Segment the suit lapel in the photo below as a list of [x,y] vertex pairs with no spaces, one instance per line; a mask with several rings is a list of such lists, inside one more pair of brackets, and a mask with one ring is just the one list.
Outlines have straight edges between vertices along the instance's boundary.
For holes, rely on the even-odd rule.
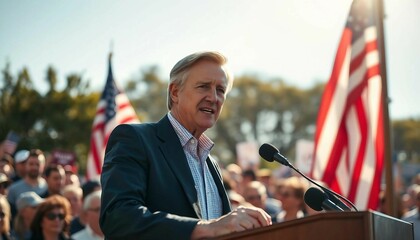
[[162,140],[162,144],[159,147],[164,156],[164,158],[172,170],[174,174],[177,178],[194,210],[196,213],[198,218],[202,217],[198,202],[197,195],[197,191],[195,188],[195,184],[184,152],[181,144],[178,137],[169,120],[167,116],[163,117],[157,124],[157,136]]

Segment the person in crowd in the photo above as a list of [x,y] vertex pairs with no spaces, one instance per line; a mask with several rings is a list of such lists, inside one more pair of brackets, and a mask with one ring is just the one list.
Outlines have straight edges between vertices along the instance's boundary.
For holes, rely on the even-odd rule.
[[45,177],[47,185],[47,191],[39,196],[46,198],[55,194],[59,194],[60,195],[65,183],[65,173],[64,168],[60,165],[49,165],[45,170]]
[[[243,171],[242,172],[242,183],[241,181],[242,186],[247,186],[250,182],[257,181],[257,177],[255,171],[256,170],[251,169],[247,169]],[[243,191],[242,194],[243,196]]]
[[417,202],[416,198],[417,192],[416,190],[420,185],[414,183],[410,185],[409,185],[403,195],[403,199],[401,199],[405,201],[403,201],[404,207],[404,213],[406,213],[416,208]]
[[414,239],[416,240],[420,240],[420,216],[419,212],[420,208],[420,185],[417,185],[416,183],[415,188],[414,186],[412,190],[415,197],[416,203],[415,208],[408,212],[402,216],[402,220],[413,223],[414,235]]
[[26,175],[21,181],[15,182],[9,187],[9,192],[7,196],[9,202],[11,206],[12,212],[12,216],[15,216],[16,212],[16,201],[20,194],[25,192],[32,191],[40,195],[44,193],[47,189],[47,185],[45,180],[42,175],[44,168],[45,161],[45,157],[42,151],[38,149],[34,149],[30,151],[28,159],[25,161],[26,171]]
[[81,212],[83,201],[82,203],[83,193],[82,188],[78,186],[74,185],[68,185],[63,188],[62,192],[62,196],[63,196],[70,202],[71,208],[71,214],[73,218],[79,216]]
[[231,211],[228,197],[222,183],[220,169],[216,161],[209,155],[214,143],[203,133],[216,123],[223,106],[227,94],[231,88],[233,80],[225,69],[226,57],[216,52],[202,52],[189,55],[178,62],[171,71],[168,89],[168,105],[169,113],[156,123],[125,125],[118,125],[110,135],[107,147],[101,176],[102,198],[100,224],[106,238],[115,239],[163,239],[165,235],[175,239],[198,239],[214,237],[228,233],[270,225],[271,221],[270,216],[261,209],[241,207]]
[[101,190],[101,185],[99,180],[88,180],[83,184],[81,188],[82,188],[83,194],[83,199],[88,196],[92,192]]
[[11,239],[11,232],[10,225],[11,213],[10,206],[5,196],[0,196],[0,239],[5,240]]
[[62,194],[70,203],[71,205],[71,211],[72,219],[70,225],[70,235],[71,235],[83,229],[85,225],[84,214],[82,207],[83,203],[83,191],[81,187],[74,185],[68,185],[64,187]]
[[281,222],[295,219],[304,217],[305,206],[304,199],[304,195],[307,185],[298,177],[294,176],[288,178],[281,182],[280,186],[276,188],[275,195],[277,199],[281,201],[282,205],[282,210],[277,216],[277,222]]
[[66,240],[70,239],[68,232],[71,217],[70,210],[70,204],[67,199],[60,195],[54,195],[45,199],[45,201],[40,204],[36,212],[33,220],[31,224],[31,229],[32,233],[31,240]]
[[14,220],[14,228],[13,235],[15,239],[20,240],[27,240],[31,238],[31,233],[30,226],[33,219],[36,211],[38,207],[44,200],[39,195],[34,192],[25,192],[20,195],[16,202],[17,208],[17,214]]
[[242,168],[238,165],[234,163],[232,163],[226,166],[227,173],[228,172],[233,182],[234,181],[235,183],[234,188],[233,190],[237,193],[241,194],[243,192],[242,185]]
[[227,192],[228,196],[231,206],[232,209],[237,209],[240,205],[245,206],[245,200],[240,194],[235,191],[235,189],[239,189],[236,187],[236,183],[237,182],[232,179],[232,175],[226,170],[222,168],[222,172],[223,184]]
[[[85,227],[86,217],[86,213],[83,208],[82,208],[78,217],[73,218],[70,225],[70,233],[73,234],[84,229]],[[89,180],[83,184],[81,188],[82,190],[82,204],[84,201],[85,197],[86,197],[90,194],[96,191],[100,191],[101,190],[101,186],[99,181],[97,180]]]
[[271,170],[266,168],[261,168],[263,169],[258,169],[256,173],[257,179],[257,181],[261,182],[265,186],[267,191],[267,195],[269,198],[273,198],[274,187],[273,184],[272,172]]
[[14,160],[12,156],[9,154],[4,154],[0,159],[0,173],[2,173],[4,174],[9,178],[13,177],[15,174],[13,164]]
[[99,225],[99,216],[101,204],[101,191],[94,191],[85,198],[83,205],[83,209],[86,215],[86,227],[82,230],[72,235],[72,239],[77,240],[100,240],[105,239]]
[[244,189],[243,194],[245,201],[251,204],[256,207],[264,209],[270,216],[271,217],[273,222],[275,222],[277,214],[280,212],[281,208],[281,203],[277,200],[273,199],[267,200],[269,199],[265,185],[258,181],[252,181],[247,184]]
[[8,189],[11,183],[11,182],[6,174],[2,173],[0,173],[0,194],[4,196],[7,196],[8,194]]
[[11,178],[12,182],[16,182],[24,178],[26,174],[26,162],[28,159],[31,151],[24,149],[16,152],[14,156],[14,163],[15,175]]
[[65,175],[65,185],[75,185],[80,187],[81,186],[79,177],[78,176],[74,171],[72,166],[68,165],[66,165],[65,167],[64,165]]

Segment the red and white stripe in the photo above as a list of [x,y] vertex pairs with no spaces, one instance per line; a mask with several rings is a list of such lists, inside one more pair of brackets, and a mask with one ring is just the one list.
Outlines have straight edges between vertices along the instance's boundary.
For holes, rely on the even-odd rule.
[[384,156],[383,115],[382,84],[380,74],[380,66],[376,31],[376,27],[367,27],[361,37],[352,43],[352,30],[345,28],[338,49],[331,77],[325,88],[318,116],[315,140],[314,160],[311,173],[313,178],[323,181],[335,191],[345,196],[360,209],[377,209],[381,178],[383,168]]
[[120,124],[129,123],[138,123],[139,121],[136,114],[127,97],[124,93],[121,93],[116,96],[116,103],[117,107],[116,112],[116,116],[107,122],[105,120],[105,113],[106,101],[101,99],[98,105],[93,125],[90,143],[90,150],[88,156],[86,172],[86,177],[88,180],[91,179],[99,178],[102,168],[105,150],[108,140],[110,134],[115,127]]

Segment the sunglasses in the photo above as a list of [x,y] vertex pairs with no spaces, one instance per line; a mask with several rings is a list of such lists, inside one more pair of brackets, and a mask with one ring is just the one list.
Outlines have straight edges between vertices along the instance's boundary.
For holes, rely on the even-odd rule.
[[55,220],[57,217],[59,220],[63,220],[65,217],[65,215],[60,213],[61,214],[50,213],[48,213],[44,216],[48,219],[51,220]]
[[4,212],[0,212],[0,219],[4,219],[5,215],[5,213]]
[[8,188],[10,184],[5,182],[1,183],[0,184],[0,188],[4,188],[4,189]]

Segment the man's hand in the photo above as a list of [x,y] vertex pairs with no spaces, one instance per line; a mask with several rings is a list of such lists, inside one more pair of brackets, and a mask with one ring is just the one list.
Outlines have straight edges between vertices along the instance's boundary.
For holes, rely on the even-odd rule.
[[221,217],[217,219],[209,221],[200,221],[195,228],[191,235],[191,239],[199,239],[219,236],[234,232],[244,231],[244,230],[267,226],[272,225],[271,217],[263,210],[259,208],[253,207],[239,207],[228,214]]

